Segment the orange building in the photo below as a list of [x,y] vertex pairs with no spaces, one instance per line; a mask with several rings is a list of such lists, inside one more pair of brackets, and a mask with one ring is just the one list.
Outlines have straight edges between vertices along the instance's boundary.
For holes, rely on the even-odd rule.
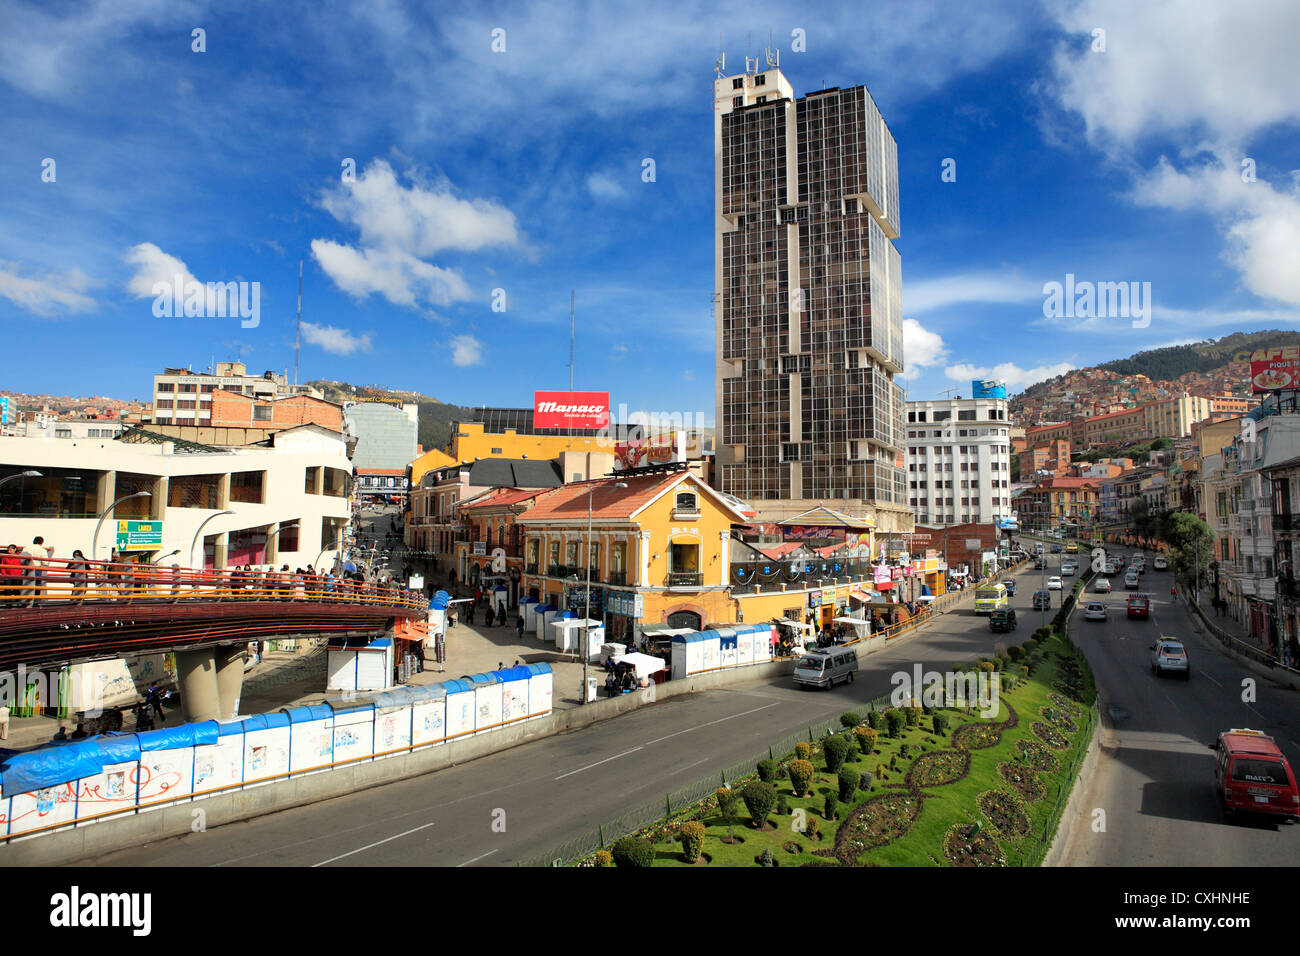
[[216,389],[211,394],[211,420],[203,424],[212,427],[240,427],[279,430],[305,424],[316,424],[336,432],[343,432],[343,414],[341,405],[307,395],[297,395],[274,399],[258,398],[223,389]]

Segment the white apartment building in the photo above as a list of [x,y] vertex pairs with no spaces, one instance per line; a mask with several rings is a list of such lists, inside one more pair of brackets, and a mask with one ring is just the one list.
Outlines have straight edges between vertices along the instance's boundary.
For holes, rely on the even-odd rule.
[[216,363],[214,373],[196,373],[188,369],[169,368],[154,377],[152,400],[154,422],[161,425],[205,425],[210,422],[212,413],[212,393],[218,389],[235,391],[246,396],[268,400],[296,395],[307,395],[317,398],[323,397],[319,390],[307,385],[289,384],[285,374],[268,371],[259,376],[248,376],[245,363],[233,362]]
[[344,535],[350,516],[349,491],[352,469],[341,435],[318,425],[306,425],[277,432],[268,445],[218,449],[189,443],[138,443],[100,438],[47,441],[36,438],[0,438],[0,544],[28,545],[37,534],[64,560],[80,548],[88,558],[107,559],[114,547],[122,547],[124,559],[198,568],[276,564],[330,566],[345,544]]
[[955,399],[907,402],[906,428],[908,501],[917,523],[931,527],[972,522],[989,524],[997,518],[1012,516],[1010,424],[1008,420],[1008,400],[999,398]]

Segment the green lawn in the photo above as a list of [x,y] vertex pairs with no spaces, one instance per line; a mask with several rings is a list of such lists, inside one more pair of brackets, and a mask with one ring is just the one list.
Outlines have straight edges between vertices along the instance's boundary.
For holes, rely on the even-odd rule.
[[[812,851],[833,849],[837,830],[853,809],[888,792],[916,801],[903,785],[907,770],[920,755],[953,749],[953,737],[958,728],[975,724],[992,725],[1008,720],[1013,707],[1019,718],[1017,726],[1001,730],[1001,740],[992,747],[970,750],[970,771],[956,782],[920,787],[920,811],[905,834],[855,855],[858,865],[907,866],[949,865],[943,853],[943,839],[953,825],[980,822],[984,838],[994,838],[1009,865],[1038,865],[1050,841],[1071,782],[1068,769],[1087,743],[1090,727],[1089,705],[1074,700],[1068,709],[1073,715],[1077,730],[1063,733],[1069,743],[1068,749],[1051,751],[1057,758],[1056,770],[1036,773],[1043,786],[1043,795],[1023,804],[1030,823],[1028,834],[1018,837],[1002,836],[993,829],[976,802],[984,791],[1011,789],[998,771],[998,764],[1016,760],[1018,740],[1040,742],[1031,727],[1055,691],[1052,684],[1073,655],[1058,635],[1040,644],[1042,659],[1028,679],[1021,678],[1013,690],[1002,690],[999,716],[985,720],[973,711],[942,709],[951,723],[943,737],[933,733],[931,715],[922,715],[919,726],[907,727],[899,738],[890,738],[882,725],[875,753],[850,760],[845,766],[857,773],[885,768],[870,792],[857,791],[851,804],[837,803],[837,821],[827,821],[822,815],[827,794],[838,794],[837,776],[827,771],[820,741],[813,745],[812,761],[816,770],[810,797],[794,798],[789,779],[780,771],[775,786],[791,807],[791,815],[771,814],[775,828],[761,832],[751,828],[747,809],[740,803],[733,832],[745,841],[736,845],[721,842],[728,832],[713,798],[675,816],[667,828],[673,830],[686,819],[700,819],[707,827],[703,851],[712,866],[753,866],[764,849],[769,849],[780,866],[839,863]],[[679,842],[662,836],[655,846],[656,866],[685,866]],[[816,821],[823,834],[820,840],[794,829],[796,810],[803,809],[809,825]],[[1096,690],[1081,660],[1083,698],[1090,702]],[[778,761],[782,766],[794,757],[789,753]],[[900,755],[904,744],[911,750],[907,758]],[[737,790],[751,777],[732,784]],[[896,758],[896,771],[888,769]]]

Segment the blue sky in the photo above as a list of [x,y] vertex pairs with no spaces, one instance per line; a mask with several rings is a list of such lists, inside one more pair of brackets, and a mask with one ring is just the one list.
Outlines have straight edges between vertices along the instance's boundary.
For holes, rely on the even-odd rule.
[[[253,371],[292,368],[298,259],[305,261],[301,376],[412,388],[456,404],[529,405],[534,389],[567,387],[569,289],[577,289],[577,389],[610,390],[614,407],[713,414],[712,82],[720,35],[730,74],[771,41],[797,94],[866,83],[899,143],[907,388],[916,399],[993,374],[1017,390],[1050,374],[1154,347],[1247,329],[1296,326],[1300,312],[1300,72],[1293,67],[1300,8],[1284,0],[1255,0],[1248,18],[1229,5],[1200,2],[892,3],[825,5],[742,3],[412,5],[211,4],[181,0],[0,4],[0,331],[0,389],[142,398],[160,368],[240,357]],[[1079,280],[1151,282],[1151,323],[1137,329],[1129,318],[1045,319],[1043,286],[1070,273]],[[258,282],[261,323],[245,329],[237,318],[155,317],[152,283],[181,272],[202,282]],[[956,182],[940,177],[947,158],[955,160]]]

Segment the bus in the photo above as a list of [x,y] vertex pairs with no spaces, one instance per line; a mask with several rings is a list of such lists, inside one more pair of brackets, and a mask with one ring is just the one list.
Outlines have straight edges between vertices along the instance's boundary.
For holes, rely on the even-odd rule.
[[978,587],[976,591],[974,608],[976,614],[991,614],[994,610],[1008,606],[1009,601],[1008,590],[1001,582]]

